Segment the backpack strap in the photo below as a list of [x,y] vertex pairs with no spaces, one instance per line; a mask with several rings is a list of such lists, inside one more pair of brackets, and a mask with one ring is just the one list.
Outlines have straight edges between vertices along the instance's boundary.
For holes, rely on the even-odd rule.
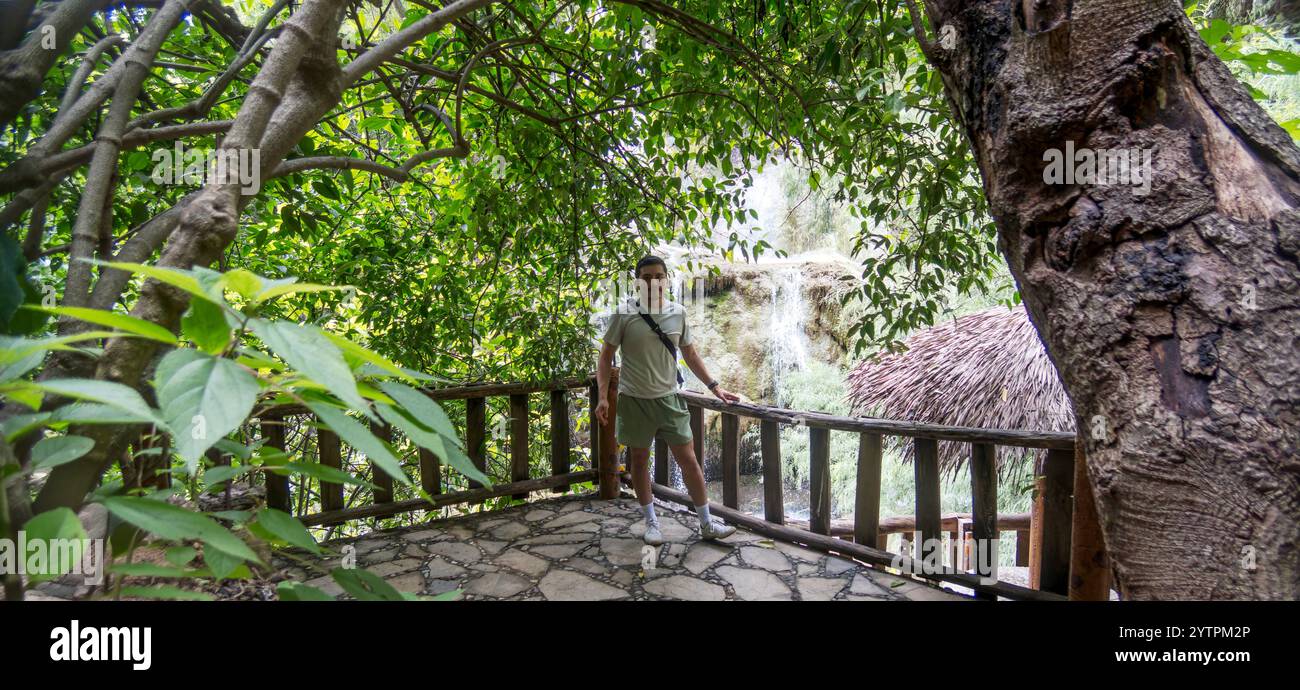
[[659,325],[646,313],[639,310],[639,301],[636,301],[639,315],[669,351],[673,357],[674,367],[679,388],[684,384],[684,380],[677,363],[677,349],[672,342]]

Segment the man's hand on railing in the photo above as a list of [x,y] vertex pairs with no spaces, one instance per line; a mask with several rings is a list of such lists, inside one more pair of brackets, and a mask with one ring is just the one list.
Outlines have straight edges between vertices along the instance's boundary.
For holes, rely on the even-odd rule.
[[608,423],[608,417],[609,405],[608,400],[602,398],[598,403],[595,412],[596,418],[602,427]]
[[727,390],[720,386],[716,386],[712,389],[712,393],[717,397],[725,402],[732,403],[739,402],[740,400],[739,396]]

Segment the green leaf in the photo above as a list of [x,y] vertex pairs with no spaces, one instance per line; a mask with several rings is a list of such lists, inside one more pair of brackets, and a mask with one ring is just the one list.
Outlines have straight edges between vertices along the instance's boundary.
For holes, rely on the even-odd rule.
[[170,268],[126,262],[110,262],[91,260],[95,264],[146,276],[180,289],[192,295],[210,299],[209,295],[204,289],[198,280],[191,272]]
[[177,338],[170,331],[154,323],[133,316],[95,309],[75,307],[54,307],[48,308],[29,304],[26,308],[51,314],[71,316],[83,321],[113,328],[149,339],[169,344],[176,344]]
[[128,576],[149,577],[180,578],[209,576],[210,574],[207,570],[165,566],[153,563],[115,563],[108,569],[111,572]]
[[167,424],[172,431],[175,450],[184,459],[191,475],[206,450],[240,426],[252,411],[260,389],[256,378],[231,360],[211,357],[191,350],[175,350],[167,355],[158,367],[160,379],[157,388],[157,398]]
[[444,462],[466,476],[487,486],[491,485],[490,479],[473,464],[454,441],[426,429],[395,408],[384,404],[377,404],[377,408],[386,421],[402,430],[405,435],[417,444],[430,450]]
[[362,361],[372,364],[384,371],[402,378],[411,379],[410,371],[401,367],[384,357],[345,338],[325,331],[324,335],[340,349],[346,355],[351,355]]
[[29,384],[32,388],[61,396],[100,403],[126,413],[136,420],[155,423],[166,428],[166,423],[160,415],[148,405],[136,390],[115,382],[84,379],[55,379]]
[[293,546],[301,548],[316,554],[322,553],[320,548],[307,530],[299,520],[288,514],[272,508],[265,508],[257,514],[257,523],[270,533],[279,539]]
[[329,341],[320,330],[314,327],[288,322],[252,319],[250,325],[255,334],[290,365],[297,373],[323,385],[349,407],[361,411],[373,420],[374,414],[357,389],[356,382],[339,349]]
[[410,486],[414,483],[403,472],[399,460],[394,456],[385,443],[375,436],[370,431],[338,409],[323,403],[309,402],[308,407],[331,429],[343,440],[366,455],[366,457],[386,473],[404,485]]
[[74,461],[83,456],[94,447],[94,441],[87,437],[75,435],[64,435],[66,436],[48,437],[40,440],[32,447],[30,468],[34,471],[48,469]]
[[182,333],[206,353],[219,354],[229,345],[232,330],[222,307],[204,298],[194,298],[182,320]]
[[256,555],[245,543],[224,527],[202,514],[159,501],[128,497],[108,497],[101,500],[103,505],[117,517],[159,537],[175,541],[193,539],[201,541],[206,545],[234,557],[261,563]]
[[26,355],[11,359],[8,353],[20,348],[25,349],[29,348],[25,339],[0,336],[0,352],[7,353],[0,356],[0,383],[18,379],[22,377],[40,365],[44,361],[45,350],[41,349],[29,350]]
[[215,577],[219,579],[244,579],[252,576],[243,560],[218,549],[211,548],[204,550],[204,562]]
[[363,569],[352,569],[336,568],[331,571],[332,577],[346,592],[358,600],[365,601],[404,601],[402,594],[381,578],[373,573]]
[[264,279],[256,274],[241,268],[237,268],[224,273],[217,283],[219,289],[230,288],[245,298],[256,302],[258,293],[263,289]]
[[379,383],[379,387],[399,404],[404,411],[408,413],[423,426],[447,438],[458,440],[458,435],[454,426],[440,405],[426,395],[411,387],[397,382],[385,381]]
[[319,589],[295,581],[287,580],[277,584],[277,592],[281,601],[334,601],[333,597]]
[[281,475],[287,475],[298,474],[310,477],[321,481],[342,484],[350,484],[374,488],[374,485],[351,474],[342,470],[316,463],[290,462],[285,464],[273,467],[268,467],[268,471]]
[[208,601],[214,600],[213,596],[203,592],[186,590],[170,586],[154,586],[150,587],[136,586],[126,586],[121,588],[120,592],[122,596],[137,598],[172,600],[185,600]]
[[[46,573],[27,573],[33,583],[46,581],[61,576],[81,563],[80,558],[55,558],[55,552],[65,552],[60,544],[67,540],[72,540],[77,546],[67,552],[76,556],[81,556],[80,548],[84,545],[87,535],[80,521],[71,509],[64,507],[43,512],[30,519],[23,527],[28,543],[42,541],[46,546]],[[19,556],[26,557],[26,553]]]
[[280,296],[303,292],[313,292],[344,291],[352,288],[348,286],[334,286],[309,283],[296,283],[278,285],[264,290],[256,296],[256,303],[262,303]]
[[179,567],[187,564],[197,557],[197,550],[189,546],[175,546],[167,549],[165,553],[166,560],[174,565]]

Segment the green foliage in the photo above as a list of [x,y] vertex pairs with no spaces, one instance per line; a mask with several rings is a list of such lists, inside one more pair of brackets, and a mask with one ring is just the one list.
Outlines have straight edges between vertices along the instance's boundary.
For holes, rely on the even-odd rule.
[[[114,332],[88,331],[75,338],[10,339],[1,360],[0,397],[35,411],[7,419],[4,430],[8,441],[39,433],[26,474],[75,461],[94,448],[95,436],[69,432],[89,424],[149,423],[170,439],[167,451],[202,491],[214,490],[241,474],[260,471],[363,486],[373,485],[340,470],[298,460],[283,452],[241,445],[229,438],[259,406],[292,399],[308,406],[326,425],[395,480],[428,498],[408,477],[391,446],[349,415],[349,409],[373,420],[384,419],[401,429],[411,441],[431,450],[468,477],[490,486],[491,480],[468,461],[450,419],[437,403],[393,377],[418,379],[374,352],[350,342],[344,347],[318,328],[258,316],[267,304],[284,296],[324,290],[319,286],[269,280],[246,271],[219,273],[202,269],[189,271],[117,264],[186,290],[193,297],[183,322],[183,341],[161,337],[154,325],[120,314],[81,309],[51,309],[47,311],[118,329]],[[321,553],[321,547],[297,518],[269,507],[252,514],[230,512],[206,514],[168,502],[166,492],[132,496],[108,486],[96,498],[115,517],[161,540],[177,544],[168,554],[182,556],[173,568],[116,562],[111,570],[119,575],[219,579],[249,576],[247,564],[266,565],[254,547],[261,542]],[[152,385],[156,407],[134,389],[114,382],[85,379],[31,379],[44,353],[71,343],[110,336],[141,337],[176,345],[158,360]],[[384,582],[340,569],[335,574],[342,588],[360,598],[404,598]],[[68,509],[57,509],[32,518],[28,530],[68,538],[82,526]],[[181,589],[119,587],[119,594],[169,598],[202,598],[201,594]],[[212,448],[240,459],[240,466],[210,466],[205,454]],[[189,543],[202,543],[204,568],[183,568],[195,554]],[[61,396],[68,402],[47,411],[37,412],[46,394]],[[312,597],[308,589],[288,587],[280,590],[291,597]],[[6,484],[21,475],[5,476]]]

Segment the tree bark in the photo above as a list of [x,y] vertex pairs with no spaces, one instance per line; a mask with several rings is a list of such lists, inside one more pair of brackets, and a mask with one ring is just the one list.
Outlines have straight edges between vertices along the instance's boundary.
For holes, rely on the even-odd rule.
[[[1124,599],[1300,599],[1300,335],[1300,150],[1250,97],[1198,36],[1178,4],[1170,0],[931,0],[925,9],[940,40],[921,39],[977,158],[1001,246],[1028,309],[1073,402],[1107,546]],[[1045,182],[1046,157],[1079,150],[1130,151],[1152,156],[1148,194],[1130,173],[1066,184]]]

